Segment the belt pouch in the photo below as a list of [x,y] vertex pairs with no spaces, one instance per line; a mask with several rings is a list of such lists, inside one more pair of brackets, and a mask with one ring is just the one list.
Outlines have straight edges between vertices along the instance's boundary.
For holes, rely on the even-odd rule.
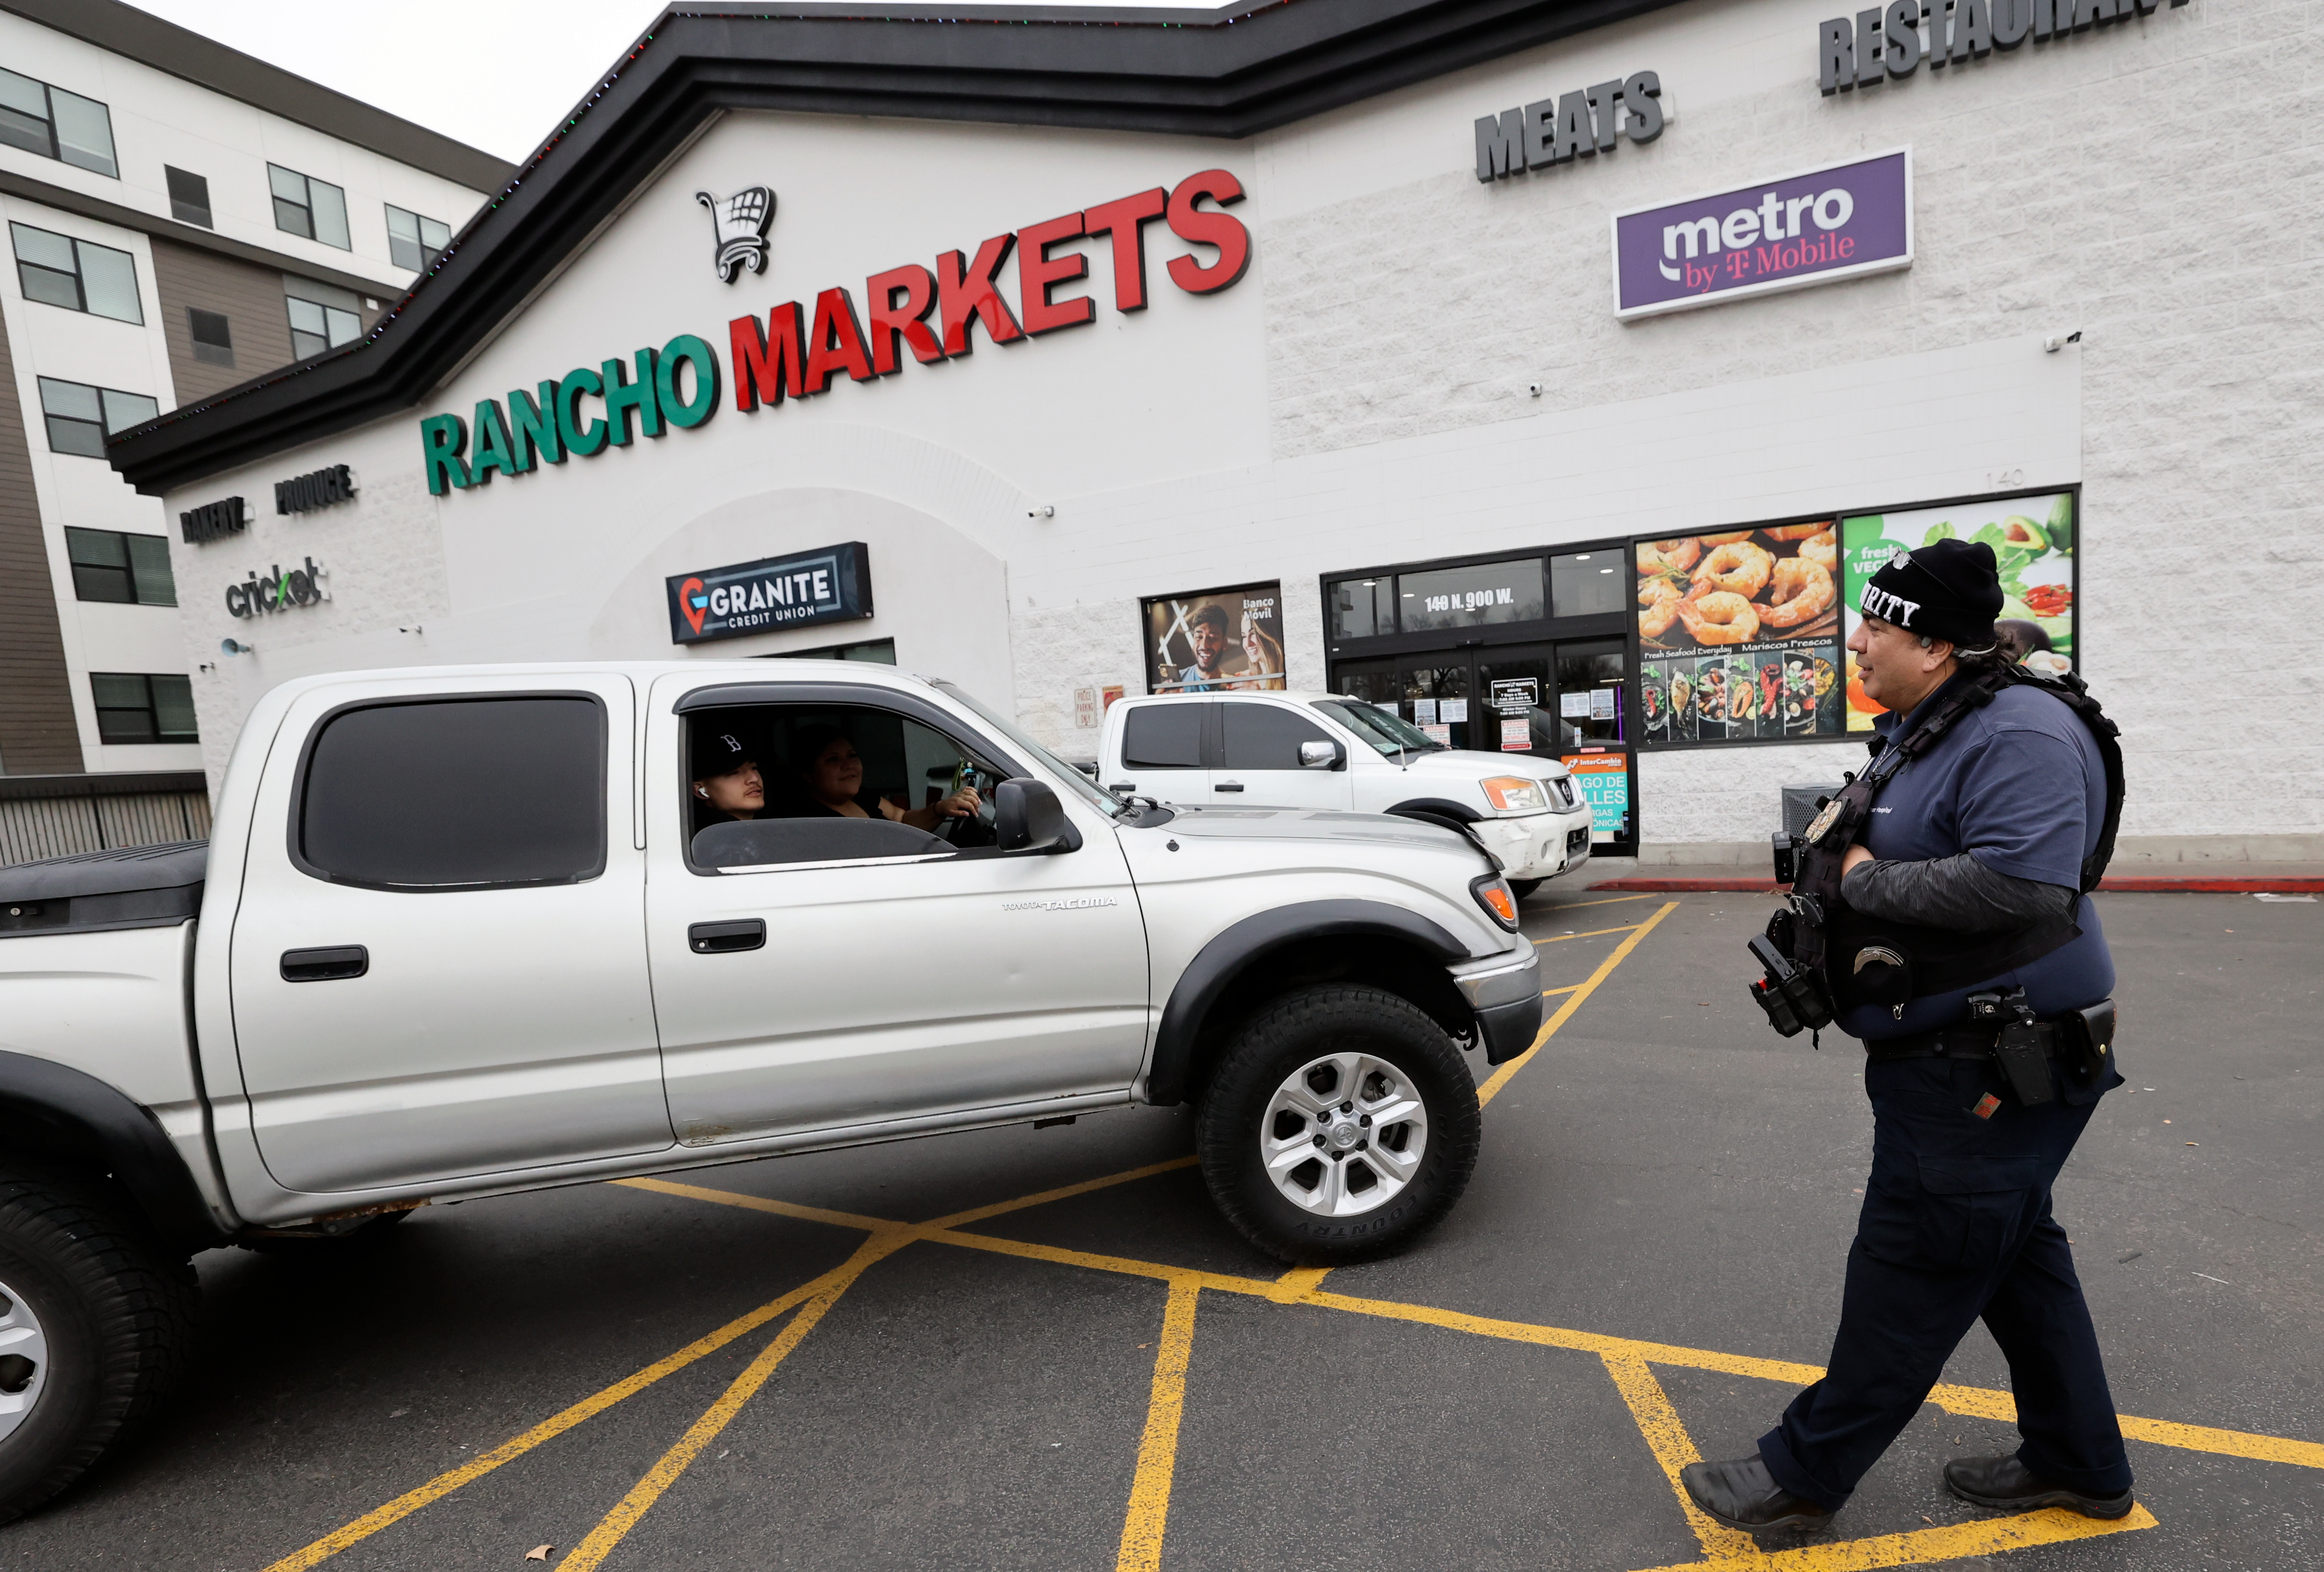
[[2056,1096],[2047,1054],[2047,1039],[2052,1034],[2038,1025],[2013,1022],[2001,1029],[1993,1053],[2020,1104],[2029,1108],[2052,1100]]
[[2068,1039],[2069,1053],[2063,1057],[2075,1081],[2086,1087],[2098,1080],[2107,1068],[2116,1027],[2116,1006],[2111,997],[2074,1012],[2060,1022]]

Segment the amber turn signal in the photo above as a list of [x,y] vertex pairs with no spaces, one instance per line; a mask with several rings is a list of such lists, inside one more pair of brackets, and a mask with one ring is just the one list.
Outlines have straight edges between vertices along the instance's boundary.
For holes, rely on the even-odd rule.
[[1514,932],[1517,929],[1519,918],[1517,898],[1502,875],[1494,872],[1472,881],[1471,889],[1477,901],[1507,930]]

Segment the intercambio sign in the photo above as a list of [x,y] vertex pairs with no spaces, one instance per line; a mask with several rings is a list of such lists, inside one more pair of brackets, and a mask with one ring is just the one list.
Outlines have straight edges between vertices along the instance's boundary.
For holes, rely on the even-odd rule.
[[1671,204],[1618,213],[1613,218],[1614,284],[1618,318],[1645,317],[1911,265],[1913,251],[1910,153],[1901,151]]

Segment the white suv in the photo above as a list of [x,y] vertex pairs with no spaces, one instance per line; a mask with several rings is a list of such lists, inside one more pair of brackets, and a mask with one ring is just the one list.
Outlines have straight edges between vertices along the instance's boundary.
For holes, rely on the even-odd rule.
[[1562,763],[1526,753],[1499,754],[1448,749],[1394,714],[1358,699],[1313,692],[1237,692],[1124,699],[1108,712],[1096,777],[1111,791],[1186,807],[1290,808],[1393,814],[1462,830],[1491,853],[1521,898],[1547,878],[1580,869],[1591,855],[1592,816]]

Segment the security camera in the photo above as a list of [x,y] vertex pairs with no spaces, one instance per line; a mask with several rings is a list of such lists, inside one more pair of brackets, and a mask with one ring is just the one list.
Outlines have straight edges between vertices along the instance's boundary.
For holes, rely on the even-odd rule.
[[2055,354],[2070,344],[2080,343],[2082,337],[2082,330],[2077,329],[2069,333],[2044,337],[2042,346],[2046,353]]
[[220,648],[221,653],[229,657],[254,652],[254,647],[249,644],[241,642],[232,638],[226,638],[221,641]]
[[1027,515],[1028,519],[1039,519],[1055,518],[1056,511],[1054,505],[1043,505],[1028,510]]
[[1531,382],[1526,384],[1526,391],[1530,397],[1538,398],[1543,396],[1545,392],[1545,384],[1539,382]]

